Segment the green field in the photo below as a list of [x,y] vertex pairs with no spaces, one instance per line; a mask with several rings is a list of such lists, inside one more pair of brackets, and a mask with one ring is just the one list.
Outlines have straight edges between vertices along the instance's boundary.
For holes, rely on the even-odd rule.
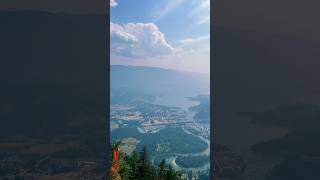
[[120,140],[124,138],[131,137],[138,139],[141,142],[136,146],[140,149],[142,145],[145,145],[148,149],[151,155],[167,154],[165,155],[182,154],[195,153],[203,151],[207,148],[206,142],[195,136],[190,134],[185,133],[180,127],[170,127],[163,129],[156,133],[141,134],[137,129],[136,126],[128,126],[130,127],[119,128],[112,131],[111,136],[111,142],[116,142],[114,141]]

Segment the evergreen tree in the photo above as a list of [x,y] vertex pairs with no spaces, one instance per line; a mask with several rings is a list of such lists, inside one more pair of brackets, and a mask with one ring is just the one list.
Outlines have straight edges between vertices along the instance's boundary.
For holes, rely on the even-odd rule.
[[122,157],[120,160],[120,168],[119,173],[121,176],[122,180],[129,180],[130,178],[130,173],[129,169],[130,169],[128,165]]
[[181,180],[182,178],[182,173],[178,171],[174,171],[174,179],[177,180]]
[[[182,176],[180,172],[175,171],[171,166],[166,164],[165,160],[162,160],[158,167],[152,165],[150,161],[148,156],[146,147],[143,147],[139,153],[139,158],[136,150],[129,156],[121,152],[119,156],[119,160],[115,161],[113,153],[119,147],[121,142],[117,142],[114,144],[110,145],[110,154],[111,164],[115,165],[117,161],[120,164],[119,173],[122,180],[182,180],[181,176]],[[111,178],[114,179],[114,177]]]
[[166,171],[166,179],[169,180],[173,180],[174,178],[173,170],[171,165],[169,165]]
[[150,169],[148,178],[151,180],[157,180],[157,168],[154,166],[150,165]]
[[131,157],[128,157],[128,161],[127,161],[130,167],[130,171],[129,176],[130,179],[139,179],[139,174],[138,167],[139,169],[139,164],[138,160],[139,162],[138,156],[136,151],[133,151],[131,155]]
[[151,173],[150,172],[150,163],[148,157],[147,150],[145,146],[144,145],[140,152],[139,166],[138,170],[139,168],[139,180],[149,180],[150,178]]
[[174,170],[171,165],[169,165],[166,171],[165,178],[166,176],[166,180],[181,180],[182,178],[182,174],[179,172]]
[[162,160],[159,165],[158,178],[160,180],[164,180],[165,175],[166,171],[166,167],[165,160]]

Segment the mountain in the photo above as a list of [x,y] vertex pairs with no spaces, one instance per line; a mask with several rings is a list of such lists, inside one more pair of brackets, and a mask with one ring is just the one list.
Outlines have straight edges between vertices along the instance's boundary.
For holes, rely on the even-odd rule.
[[210,83],[208,75],[197,73],[182,71],[159,68],[153,67],[129,66],[117,65],[111,65],[110,70],[110,85],[111,89],[128,88],[136,91],[155,94],[164,94],[168,93],[172,94],[191,93],[208,92],[210,87],[209,83]]

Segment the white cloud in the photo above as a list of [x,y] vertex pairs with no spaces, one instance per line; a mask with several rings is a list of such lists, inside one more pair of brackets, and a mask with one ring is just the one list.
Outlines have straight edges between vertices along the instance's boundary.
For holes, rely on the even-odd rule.
[[[189,16],[193,16],[200,13],[210,13],[210,0],[201,0],[201,2],[196,6],[195,7],[189,14]],[[198,1],[200,0],[196,0]]]
[[185,52],[192,52],[194,53],[199,52],[206,51],[210,50],[210,36],[209,34],[207,35],[201,36],[193,38],[189,38],[185,39],[179,41],[179,47]]
[[192,44],[199,43],[209,40],[210,40],[210,35],[204,35],[206,36],[202,36],[194,38],[189,38],[181,40],[178,42],[181,43],[183,45],[188,45]]
[[209,74],[210,70],[210,51],[208,50],[202,50],[204,51],[199,51],[195,52],[191,51],[185,51],[181,53],[178,57],[172,55],[162,56],[143,58],[145,59],[139,58],[133,60],[129,57],[117,56],[111,55],[111,64],[133,65],[134,66],[145,66],[158,67],[170,69],[175,69],[187,71],[191,71],[196,72]]
[[210,20],[210,14],[207,15],[196,18],[198,19],[192,24],[188,27],[189,28],[185,30],[188,31],[190,31],[194,29],[195,28],[199,27],[201,25],[206,25],[207,27],[211,27],[209,26]]
[[187,1],[185,0],[169,0],[167,4],[161,8],[159,8],[159,10],[155,12],[156,20],[160,19],[165,16],[169,14],[179,6],[183,3]]
[[[149,55],[142,58],[134,58],[134,62],[132,56],[120,56],[115,53],[111,53],[111,64],[133,65],[136,66],[145,66],[160,67],[164,68],[184,70],[197,72],[209,74],[210,70],[210,34],[207,35],[184,39],[180,41],[175,45],[174,52],[178,53],[165,54],[158,56],[151,53],[145,53]],[[132,46],[128,49],[124,46],[120,48],[116,46],[123,54],[129,50],[132,51]],[[179,53],[177,51],[180,49]],[[136,44],[132,43],[131,45]],[[126,43],[127,45],[130,43]],[[113,51],[116,52],[116,50]]]
[[112,41],[112,42],[117,43],[134,43],[138,41],[137,37],[125,31],[123,27],[121,25],[115,24],[111,22],[110,23],[110,37]]
[[[111,56],[111,64],[139,65],[140,66],[151,66],[192,71],[208,73],[210,72],[210,34],[205,34],[201,36],[188,38],[177,41],[172,45],[168,43],[164,34],[159,29],[155,23],[129,23],[123,24],[110,22],[110,36],[111,42],[110,46]],[[154,12],[154,22],[162,18],[169,17],[183,4],[192,2],[195,6],[185,6],[190,8],[189,11],[184,14],[190,23],[188,26],[183,28],[184,35],[188,34],[186,32],[201,25],[208,25],[209,28],[208,22],[210,22],[210,0],[167,0],[165,4]]]
[[110,0],[110,7],[114,7],[118,5],[119,4],[115,1],[117,0]]
[[194,9],[188,13],[188,17],[190,18],[194,18],[195,20],[195,22],[190,26],[189,30],[199,26],[203,24],[206,24],[210,22],[210,0],[196,0],[196,4]]
[[197,25],[200,25],[206,23],[210,21],[210,15],[208,15],[203,17],[198,21]]
[[140,57],[145,57],[166,55],[173,54],[175,50],[171,45],[166,42],[165,36],[158,28],[154,23],[136,23],[118,24],[110,22],[110,27],[111,49],[111,53],[113,53],[121,56]]

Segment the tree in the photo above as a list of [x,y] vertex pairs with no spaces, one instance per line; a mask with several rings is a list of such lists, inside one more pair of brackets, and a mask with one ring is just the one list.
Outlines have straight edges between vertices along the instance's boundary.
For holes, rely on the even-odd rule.
[[[166,164],[165,160],[162,160],[158,167],[157,166],[153,166],[149,159],[146,147],[143,147],[139,153],[139,158],[137,152],[135,151],[132,152],[131,157],[119,151],[120,143],[122,142],[117,142],[110,146],[111,166],[113,170],[117,169],[117,173],[114,173],[111,179],[115,180],[120,178],[118,177],[121,176],[120,179],[125,180],[182,180],[181,176],[182,176],[180,172],[175,171],[171,166]],[[116,152],[120,152],[118,157]],[[116,154],[116,158],[114,157],[114,153]]]
[[139,169],[139,179],[142,180],[147,180],[149,179],[151,174],[150,171],[150,163],[148,157],[147,150],[145,146],[143,146],[140,152],[139,166],[138,171]]
[[138,160],[139,162],[138,156],[136,151],[133,151],[131,155],[131,157],[126,158],[128,159],[127,161],[129,165],[130,169],[129,174],[129,179],[137,179],[139,178],[139,174],[138,167],[139,169],[139,164]]
[[175,170],[173,170],[171,165],[169,165],[166,172],[166,179],[169,180],[173,180],[174,179],[174,175],[173,171]]
[[165,160],[162,160],[159,165],[158,179],[160,180],[164,180],[165,175],[166,171],[166,167]]

